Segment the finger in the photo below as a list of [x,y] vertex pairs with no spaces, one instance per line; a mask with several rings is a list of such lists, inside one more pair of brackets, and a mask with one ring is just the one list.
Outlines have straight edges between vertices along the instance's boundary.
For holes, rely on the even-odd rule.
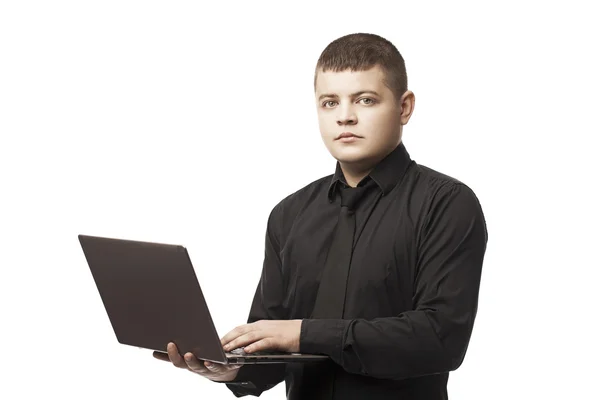
[[274,338],[264,338],[262,339],[250,344],[244,348],[244,352],[251,353],[258,351],[271,350],[278,350],[279,346]]
[[170,362],[169,356],[167,353],[159,351],[154,351],[153,353],[153,357],[160,360]]
[[213,363],[209,361],[204,361],[204,365],[210,372],[217,373],[221,373],[226,372],[240,368],[243,364],[232,364],[234,365],[228,364],[221,364]]
[[211,361],[205,361],[203,364],[204,368],[212,373],[218,374],[218,373],[226,371],[226,369],[222,366],[218,364],[210,362]]
[[189,352],[184,355],[184,360],[187,365],[188,368],[193,371],[196,372],[202,373],[207,371],[207,369],[204,364],[199,359],[198,361],[197,357],[192,353]]
[[246,324],[237,327],[228,333],[221,339],[221,343],[222,345],[226,345],[227,344],[233,340],[249,331],[252,327],[250,326],[253,324]]
[[251,331],[247,333],[240,336],[236,338],[230,342],[224,347],[226,351],[230,351],[238,348],[248,346],[248,345],[261,340],[265,338],[267,332],[261,331]]
[[173,365],[179,368],[183,368],[187,369],[187,365],[179,353],[177,347],[174,343],[172,343],[172,342],[168,344],[167,349],[169,358]]

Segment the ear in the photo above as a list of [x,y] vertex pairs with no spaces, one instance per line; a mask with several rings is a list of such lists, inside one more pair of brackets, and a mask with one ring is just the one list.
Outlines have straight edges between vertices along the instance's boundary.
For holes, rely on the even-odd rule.
[[400,102],[401,112],[401,124],[405,126],[408,122],[414,110],[415,104],[415,96],[413,92],[408,89],[403,95]]

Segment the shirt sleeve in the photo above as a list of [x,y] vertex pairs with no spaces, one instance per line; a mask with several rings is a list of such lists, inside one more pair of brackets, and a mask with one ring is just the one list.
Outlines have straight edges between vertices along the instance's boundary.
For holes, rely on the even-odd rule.
[[326,354],[349,373],[388,379],[403,379],[455,370],[462,364],[470,338],[477,310],[482,266],[488,238],[486,223],[480,203],[470,188],[460,183],[449,183],[439,187],[426,217],[417,234],[417,252],[418,256],[413,295],[413,309],[397,316],[370,320],[359,319],[343,320],[308,319],[303,321],[301,331],[300,352]]
[[[283,290],[281,270],[280,251],[280,244],[281,208],[281,202],[272,211],[268,220],[265,244],[265,255],[260,279],[252,303],[248,319],[248,324],[263,319],[279,320],[286,319],[282,307]],[[285,364],[264,364],[260,365],[245,365],[241,367],[235,380],[226,382],[226,386],[231,390],[236,397],[240,397],[248,395],[258,396],[263,392],[275,386],[284,380],[285,372]]]

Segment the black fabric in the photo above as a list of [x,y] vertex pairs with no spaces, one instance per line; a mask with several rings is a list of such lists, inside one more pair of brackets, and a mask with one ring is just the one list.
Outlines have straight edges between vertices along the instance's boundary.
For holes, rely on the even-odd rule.
[[[329,249],[327,261],[321,278],[313,312],[310,318],[337,319],[343,319],[345,299],[347,292],[347,282],[351,260],[356,228],[356,209],[368,190],[376,188],[374,182],[368,177],[354,188],[347,185],[339,186],[341,198],[340,213],[333,241]],[[328,400],[335,397],[335,369],[328,365],[319,365],[313,367],[311,371],[313,384],[319,383],[321,389],[316,393],[312,390],[310,396],[315,400]]]
[[[242,366],[235,381],[226,384],[235,396],[258,395],[285,380],[288,400],[322,399],[347,400],[373,399],[382,400],[446,400],[449,373],[460,366],[465,356],[477,310],[479,285],[487,242],[487,227],[479,200],[468,186],[456,179],[414,162],[401,143],[369,173],[359,186],[373,185],[372,189],[366,189],[355,206],[353,249],[349,262],[342,261],[336,266],[342,271],[326,276],[324,271],[331,267],[329,254],[347,251],[349,236],[338,240],[344,245],[335,245],[341,210],[341,196],[347,184],[338,162],[334,174],[315,181],[281,200],[272,210],[267,223],[263,268],[250,309],[248,321],[301,319],[300,352],[327,354],[331,361],[323,364]],[[336,286],[334,276],[347,275],[341,318],[340,304],[319,306],[328,297],[320,297],[319,290],[333,287],[338,299],[342,290]]]
[[341,190],[341,203],[340,212],[333,241],[330,247],[326,264],[321,278],[313,312],[311,318],[328,318],[332,319],[343,318],[348,276],[350,266],[355,235],[356,221],[355,211],[360,201],[369,189],[374,189],[375,183],[368,177],[367,179],[354,188],[346,185]]

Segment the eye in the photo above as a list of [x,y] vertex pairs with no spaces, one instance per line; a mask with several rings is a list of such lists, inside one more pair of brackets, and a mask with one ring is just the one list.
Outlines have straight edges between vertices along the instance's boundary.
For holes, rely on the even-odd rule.
[[335,103],[335,101],[326,101],[323,103],[321,104],[326,108],[331,108],[326,106],[330,103]]
[[375,103],[375,100],[370,98],[363,98],[358,101],[361,101],[365,100],[369,101],[368,103],[364,103],[362,104],[370,105]]

